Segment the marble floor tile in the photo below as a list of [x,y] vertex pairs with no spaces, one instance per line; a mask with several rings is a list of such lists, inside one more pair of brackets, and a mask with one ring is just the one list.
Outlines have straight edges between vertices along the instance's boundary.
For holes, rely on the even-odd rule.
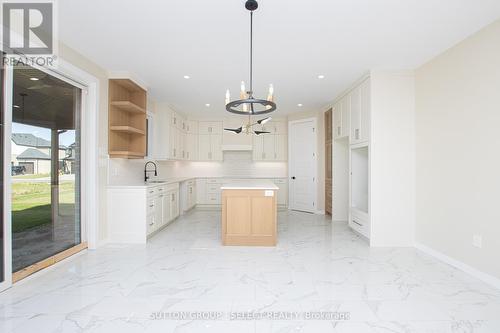
[[146,245],[109,244],[98,249],[75,256],[66,262],[19,283],[0,295],[0,332],[112,332],[259,332],[320,332],[483,333],[500,333],[500,292],[464,273],[414,249],[404,248],[370,248],[365,240],[351,231],[345,223],[332,223],[324,216],[289,211],[279,212],[279,241],[276,247],[225,247],[220,245],[220,213],[216,211],[193,210],[180,218],[150,239]]

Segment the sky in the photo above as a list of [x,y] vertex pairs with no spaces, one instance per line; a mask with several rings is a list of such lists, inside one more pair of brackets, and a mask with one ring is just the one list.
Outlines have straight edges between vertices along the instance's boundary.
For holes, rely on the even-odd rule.
[[[22,124],[13,122],[12,125],[12,133],[26,133],[31,134],[49,141],[51,141],[51,133],[50,129]],[[64,133],[59,136],[60,145],[68,146],[75,142],[75,131],[71,130]]]

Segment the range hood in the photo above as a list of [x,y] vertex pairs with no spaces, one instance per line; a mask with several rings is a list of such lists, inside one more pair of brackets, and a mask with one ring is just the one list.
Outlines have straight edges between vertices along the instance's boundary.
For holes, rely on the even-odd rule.
[[252,151],[253,149],[252,145],[222,145],[222,150],[225,151]]

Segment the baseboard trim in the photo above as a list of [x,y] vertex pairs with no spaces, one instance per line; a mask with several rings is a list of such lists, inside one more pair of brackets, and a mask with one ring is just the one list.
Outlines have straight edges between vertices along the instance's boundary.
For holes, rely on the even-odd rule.
[[417,242],[415,244],[415,248],[433,257],[454,267],[465,272],[486,283],[500,290],[500,279],[488,274],[481,271],[460,261],[446,255],[427,246]]

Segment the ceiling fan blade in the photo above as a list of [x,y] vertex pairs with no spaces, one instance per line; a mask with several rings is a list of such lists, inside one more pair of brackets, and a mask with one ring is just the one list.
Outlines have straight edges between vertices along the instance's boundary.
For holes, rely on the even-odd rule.
[[253,132],[257,135],[265,134],[269,134],[271,132],[267,131],[255,131]]
[[236,133],[237,134],[238,134],[242,132],[242,127],[240,127],[236,129],[224,128],[224,130]]

